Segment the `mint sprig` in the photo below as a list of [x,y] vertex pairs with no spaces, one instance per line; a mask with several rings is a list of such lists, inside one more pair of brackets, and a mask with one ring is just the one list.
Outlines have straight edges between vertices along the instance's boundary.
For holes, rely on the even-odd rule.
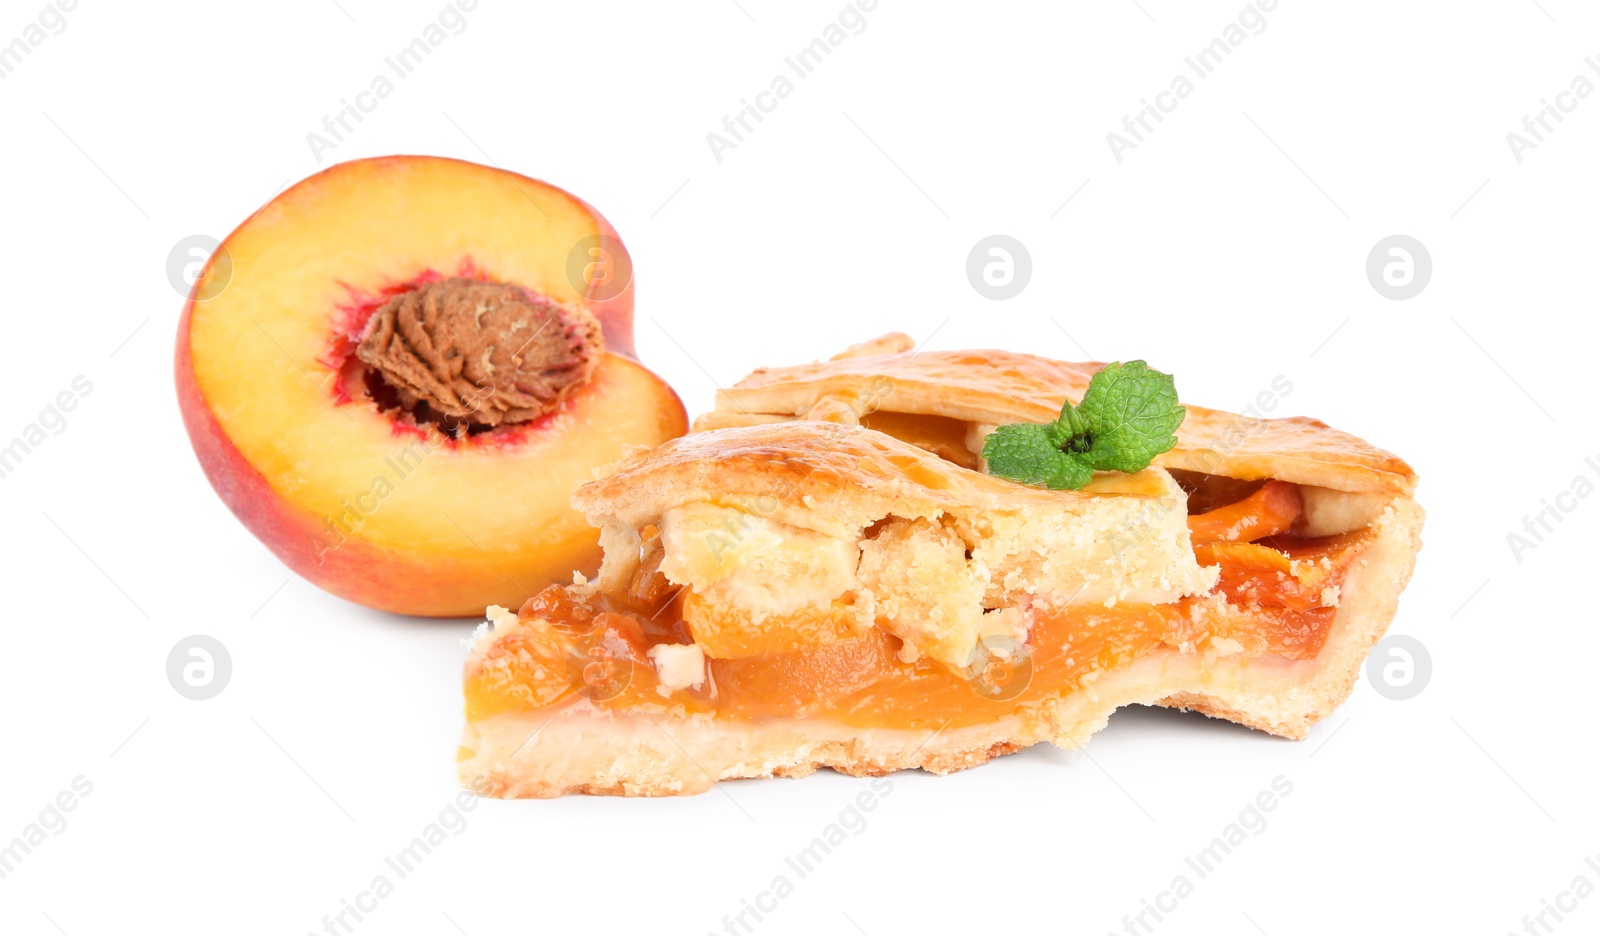
[[1145,469],[1155,457],[1176,445],[1175,431],[1186,415],[1179,403],[1172,376],[1150,369],[1143,360],[1112,364],[1094,374],[1080,404],[1064,403],[1058,420],[1047,424],[1018,423],[999,426],[985,441],[983,452],[990,474],[1027,484],[1043,484],[1053,490],[1083,488],[1096,470],[1132,473]]

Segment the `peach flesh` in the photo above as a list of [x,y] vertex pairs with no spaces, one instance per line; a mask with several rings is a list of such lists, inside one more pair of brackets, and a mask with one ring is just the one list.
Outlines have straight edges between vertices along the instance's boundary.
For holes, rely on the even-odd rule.
[[[615,232],[588,205],[544,184],[472,164],[431,158],[399,157],[338,165],[286,191],[223,242],[235,269],[230,287],[214,299],[187,302],[180,327],[176,364],[180,408],[203,468],[222,499],[257,536],[297,572],[329,591],[378,609],[432,616],[476,616],[488,602],[515,606],[551,582],[568,582],[574,570],[592,573],[598,561],[597,534],[566,502],[571,490],[631,446],[655,444],[686,431],[686,414],[670,388],[630,358],[632,285],[599,296],[573,290],[562,275],[570,243]],[[562,302],[584,302],[600,319],[609,352],[589,380],[540,419],[457,440],[381,411],[350,378],[348,345],[384,296],[447,270],[519,285]],[[493,242],[469,233],[480,228],[496,230]]]

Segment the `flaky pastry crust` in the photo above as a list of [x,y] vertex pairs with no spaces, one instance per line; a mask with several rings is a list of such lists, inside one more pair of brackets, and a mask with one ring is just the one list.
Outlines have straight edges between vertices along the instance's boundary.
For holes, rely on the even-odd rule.
[[597,526],[602,518],[637,527],[657,521],[665,508],[688,502],[728,503],[756,511],[794,526],[830,532],[865,525],[890,514],[903,517],[937,516],[958,506],[973,505],[992,510],[1059,512],[1101,497],[1153,495],[1159,484],[1143,475],[1105,476],[1081,491],[1048,491],[960,467],[884,434],[848,424],[797,420],[686,435],[619,463],[606,477],[578,489],[573,501]]
[[[1065,400],[1079,401],[1102,363],[1070,363],[1009,351],[913,351],[904,335],[892,335],[861,344],[830,361],[793,366],[760,368],[718,395],[715,410],[696,419],[695,431],[805,417],[822,401],[834,400],[860,414],[876,411],[943,416],[985,426],[1019,422],[1045,423],[1055,419]],[[1414,493],[1416,477],[1409,465],[1394,455],[1311,417],[1255,418],[1186,404],[1187,416],[1177,431],[1177,447],[1157,458],[1156,465],[1249,480],[1272,478],[1351,492]]]

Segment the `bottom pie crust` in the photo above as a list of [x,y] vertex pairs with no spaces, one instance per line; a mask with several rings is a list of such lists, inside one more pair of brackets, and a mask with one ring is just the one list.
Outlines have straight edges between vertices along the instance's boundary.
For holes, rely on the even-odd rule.
[[466,725],[457,768],[462,785],[499,798],[550,797],[576,793],[651,796],[702,793],[722,779],[806,776],[822,766],[855,776],[874,776],[914,767],[941,774],[972,767],[1043,741],[1074,749],[1103,727],[1117,708],[1132,704],[1151,704],[1196,711],[1291,739],[1300,739],[1348,697],[1367,655],[1386,630],[1413,569],[1423,520],[1423,509],[1408,497],[1396,495],[1373,523],[1375,536],[1345,574],[1339,608],[1319,655],[1304,661],[1190,650],[1157,650],[1027,715],[1012,714],[982,725],[933,731],[857,727],[822,718],[787,718],[744,721],[707,714],[659,717],[602,709],[585,702],[554,710],[500,714]]

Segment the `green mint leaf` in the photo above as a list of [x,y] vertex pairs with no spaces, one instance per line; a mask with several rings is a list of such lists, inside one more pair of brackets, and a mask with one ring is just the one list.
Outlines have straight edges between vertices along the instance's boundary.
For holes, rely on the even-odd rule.
[[1143,360],[1111,364],[1093,376],[1082,402],[1076,407],[1068,400],[1056,421],[1048,424],[1011,424],[998,427],[985,441],[983,453],[990,474],[1027,484],[1043,484],[1053,490],[1081,488],[1091,480],[1095,470],[1112,470],[1130,473],[1145,469],[1155,457],[1176,445],[1174,432],[1184,419],[1185,409],[1179,406],[1172,376],[1149,369]]
[[1067,440],[1056,424],[1023,424],[1000,425],[985,441],[983,455],[992,474],[1025,484],[1044,484],[1052,489],[1079,489],[1092,478],[1093,470],[1080,455],[1067,454],[1059,446]]
[[1064,451],[1079,453],[1087,451],[1090,443],[1090,424],[1079,408],[1075,409],[1070,400],[1064,403],[1059,417],[1054,425],[1058,434],[1057,447]]
[[1066,489],[1075,490],[1082,488],[1093,479],[1094,470],[1082,456],[1062,453],[1062,457],[1053,463],[1053,470],[1050,476],[1045,479],[1046,486],[1053,491]]
[[1151,369],[1141,360],[1111,364],[1093,376],[1078,411],[1087,420],[1091,442],[1087,455],[1091,466],[1098,470],[1115,470],[1130,473],[1145,469],[1156,456],[1169,450],[1177,443],[1173,433],[1185,418],[1185,410],[1179,403],[1172,376]]

